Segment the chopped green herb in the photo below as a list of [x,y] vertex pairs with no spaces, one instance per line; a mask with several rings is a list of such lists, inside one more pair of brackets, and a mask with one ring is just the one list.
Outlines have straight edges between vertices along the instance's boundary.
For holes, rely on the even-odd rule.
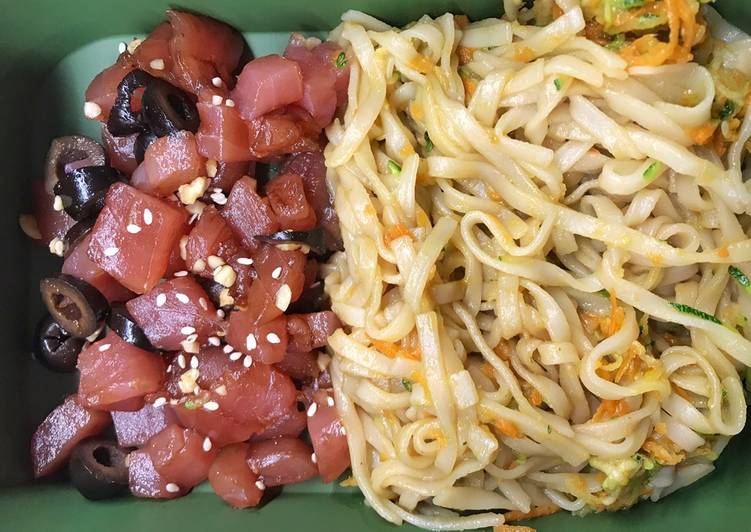
[[609,298],[610,296],[610,294],[608,290],[607,289],[603,289],[599,291],[596,293],[602,296]]
[[479,77],[475,72],[465,65],[460,67],[459,67],[458,71],[461,77],[465,78],[474,79],[479,79]]
[[645,2],[645,0],[622,0],[622,4],[624,9],[632,9],[644,6]]
[[734,266],[731,265],[728,269],[729,273],[747,292],[751,293],[751,280],[740,270]]
[[613,51],[617,51],[625,45],[625,34],[618,34],[610,41],[605,45],[605,49],[606,48]]
[[748,393],[751,394],[751,368],[746,368],[744,374],[745,388]]
[[388,162],[388,168],[389,172],[393,175],[398,176],[400,175],[402,169],[400,165],[394,161],[390,160]]
[[411,381],[407,379],[403,378],[401,381],[402,386],[408,391],[411,392],[412,390],[412,381]]
[[562,88],[562,83],[561,79],[557,78],[553,82],[556,89],[556,90],[560,91]]
[[723,387],[721,391],[721,398],[723,401],[727,400],[728,395],[728,391]]
[[348,61],[345,53],[341,52],[337,57],[335,61],[335,64],[336,68],[341,69],[345,67],[347,65]]
[[427,131],[426,131],[424,135],[425,147],[426,152],[429,153],[433,150],[434,146],[434,145]]
[[735,113],[737,109],[737,104],[731,100],[727,100],[724,105],[720,111],[719,116],[720,120],[725,121],[732,117]]
[[680,312],[694,316],[721,325],[722,323],[719,319],[712,315],[695,308],[688,305],[676,303],[670,303],[671,306]]
[[658,160],[649,165],[647,169],[644,171],[643,176],[645,179],[652,180],[658,177],[662,172],[664,168],[662,164]]
[[550,425],[547,425],[547,433],[550,434],[552,433],[552,429]]
[[634,459],[643,466],[644,470],[649,471],[653,469],[657,465],[652,459],[647,456],[640,453],[634,454]]
[[526,463],[528,458],[526,454],[521,453],[516,456],[515,462],[519,465],[522,465]]
[[192,410],[198,408],[198,404],[191,400],[187,400],[183,405],[183,407],[189,410]]

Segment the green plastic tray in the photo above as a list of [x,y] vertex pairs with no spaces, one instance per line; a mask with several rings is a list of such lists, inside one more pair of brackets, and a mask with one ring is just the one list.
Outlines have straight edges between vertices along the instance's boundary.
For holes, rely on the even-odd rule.
[[[286,489],[284,495],[260,510],[239,511],[228,508],[203,485],[188,497],[168,502],[145,501],[128,498],[92,504],[65,484],[53,481],[31,483],[28,450],[29,437],[38,423],[75,385],[74,378],[50,374],[32,362],[28,353],[32,327],[42,310],[37,288],[38,278],[60,267],[47,251],[29,243],[17,227],[18,215],[29,209],[29,181],[39,176],[46,145],[53,136],[76,132],[97,135],[97,129],[80,116],[84,89],[91,78],[116,58],[118,42],[144,33],[157,24],[170,3],[160,0],[27,0],[23,2],[2,2],[3,30],[0,34],[0,153],[5,205],[0,211],[0,241],[8,253],[0,263],[0,281],[4,300],[0,306],[0,337],[4,347],[0,372],[0,421],[0,530],[12,532],[35,531],[191,531],[215,530],[396,531],[396,527],[380,520],[355,490],[312,482]],[[656,504],[642,504],[628,511],[579,518],[561,514],[533,521],[539,531],[744,531],[751,530],[751,434],[747,430],[730,444],[710,476]],[[425,13],[466,12],[473,17],[497,16],[501,0],[454,1],[446,0],[276,0],[272,2],[229,0],[185,0],[177,5],[221,18],[244,30],[256,55],[282,50],[290,29],[312,33],[334,27],[342,10],[355,7],[394,23],[404,23]],[[720,0],[719,8],[729,20],[751,31],[751,2],[747,0]]]

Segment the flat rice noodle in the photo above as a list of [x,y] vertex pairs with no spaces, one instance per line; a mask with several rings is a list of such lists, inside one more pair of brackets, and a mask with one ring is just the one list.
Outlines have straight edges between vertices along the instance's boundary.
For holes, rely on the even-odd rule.
[[226,204],[222,211],[223,215],[236,235],[244,246],[251,250],[256,249],[259,245],[254,236],[271,234],[279,230],[279,224],[267,200],[261,197],[256,191],[256,181],[249,177],[243,177],[236,182],[231,191]]
[[212,464],[208,475],[213,491],[228,504],[235,508],[247,508],[257,506],[265,493],[255,485],[259,477],[251,471],[246,462],[248,444],[235,444],[222,449]]
[[305,231],[316,227],[316,214],[306,198],[303,181],[300,176],[293,174],[286,174],[275,177],[266,187],[267,196],[272,209],[276,215],[282,229],[287,230]]
[[88,249],[91,238],[90,234],[81,240],[75,248],[66,257],[62,267],[61,273],[70,275],[87,282],[100,291],[110,303],[117,302],[126,301],[133,297],[133,293],[118,282],[111,276],[94,263],[88,256]]
[[212,445],[208,451],[203,448],[205,437],[196,431],[173,424],[168,426],[148,440],[144,448],[149,455],[156,471],[164,478],[184,489],[193,487],[207,478],[210,466],[217,454],[217,449]]
[[291,484],[302,482],[316,476],[318,472],[316,465],[311,459],[312,449],[299,438],[283,437],[275,439],[251,443],[247,451],[247,463],[251,470],[259,476],[267,487]]
[[[238,312],[233,312],[230,317],[227,340],[237,350],[252,357],[253,360],[266,364],[274,364],[283,360],[287,347],[286,317],[281,316],[264,323],[254,323],[248,320],[245,314]],[[247,341],[251,334],[253,338],[252,342]]]
[[76,395],[70,395],[45,418],[35,431],[31,439],[31,450],[32,468],[35,478],[46,476],[51,474],[62,468],[67,462],[75,446],[84,439],[97,435],[109,425],[111,421],[109,413],[90,410],[82,406]]
[[[106,122],[117,97],[117,90],[118,86],[125,76],[135,68],[136,66],[127,52],[119,56],[115,63],[98,74],[90,83],[85,92],[85,101],[95,103],[100,106],[102,113],[95,119],[101,122]],[[140,90],[138,95],[132,102],[132,106],[134,110],[140,109]]]
[[[144,163],[145,175],[138,174],[138,180],[133,176],[132,182],[135,187],[154,195],[168,196],[177,191],[181,185],[190,183],[194,179],[205,173],[205,159],[198,152],[195,136],[190,131],[181,131],[159,138],[150,144],[145,153]],[[147,181],[143,182],[143,177],[147,177]]]
[[142,447],[146,442],[150,438],[162,430],[169,424],[175,422],[174,416],[166,406],[155,407],[152,402],[146,402],[142,408],[136,411],[112,411],[111,415],[118,443],[122,447]]
[[[288,375],[297,382],[302,383],[310,383],[314,381],[320,373],[320,369],[317,363],[318,352],[295,352],[290,350],[290,346],[288,343],[288,349],[283,359],[274,366]],[[289,330],[289,322],[288,324],[288,332]]]
[[275,54],[254,59],[245,66],[238,77],[237,83],[232,92],[232,96],[243,119],[252,120],[300,100],[303,95],[303,88],[302,75],[299,65],[295,62]]
[[212,277],[212,270],[208,265],[208,257],[212,255],[220,257],[226,262],[240,251],[240,247],[234,236],[232,229],[227,223],[224,217],[212,206],[205,208],[199,220],[190,232],[186,246],[186,264],[188,269],[193,270],[197,260],[204,260],[205,270],[196,273],[205,277]]
[[128,459],[129,489],[133,495],[140,498],[163,499],[173,499],[184,495],[188,493],[191,489],[178,486],[178,491],[174,492],[170,492],[165,488],[170,481],[161,476],[156,470],[149,454],[146,450],[138,450],[130,453]]
[[107,158],[109,165],[129,176],[135,171],[139,164],[136,159],[135,152],[135,144],[138,134],[121,137],[114,137],[109,131],[106,124],[102,124],[101,134],[102,142]]
[[47,192],[43,181],[39,180],[34,180],[31,185],[33,214],[36,220],[41,236],[40,243],[46,246],[55,238],[64,239],[67,232],[76,222],[63,211],[55,211],[53,207],[54,199],[54,195]]
[[332,482],[342,474],[350,465],[350,456],[345,431],[334,404],[329,404],[332,397],[329,393],[323,390],[319,390],[314,393],[313,398],[317,406],[314,415],[307,417],[307,425],[310,436],[317,458],[318,469],[323,482]]
[[196,137],[199,153],[209,159],[227,162],[244,162],[251,159],[249,148],[248,126],[241,118],[237,108],[203,102],[198,102],[197,107],[200,119],[200,125]]
[[99,410],[137,410],[143,407],[145,395],[160,390],[165,379],[165,364],[159,355],[141,349],[123,340],[114,331],[109,331],[103,339],[91,344],[79,354],[77,366],[80,372],[79,387],[79,400],[84,407]]

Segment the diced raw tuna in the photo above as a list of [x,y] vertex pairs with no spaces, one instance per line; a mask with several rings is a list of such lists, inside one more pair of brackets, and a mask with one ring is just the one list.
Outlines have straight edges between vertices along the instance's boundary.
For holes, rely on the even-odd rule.
[[[231,317],[239,323],[247,323],[246,327],[257,324],[269,322],[284,314],[276,305],[275,299],[267,290],[263,282],[256,278],[250,286],[246,296],[245,307],[235,311]],[[234,314],[239,314],[235,318]]]
[[305,430],[307,422],[305,412],[297,410],[297,405],[293,405],[287,412],[277,418],[262,432],[254,436],[251,441],[260,441],[285,437],[297,437]]
[[291,294],[290,301],[294,302],[300,297],[305,283],[305,271],[306,259],[305,254],[298,250],[288,251],[282,250],[273,245],[263,244],[253,256],[255,269],[258,273],[258,277],[264,284],[267,291],[275,298],[281,288],[285,285],[289,287]]
[[287,347],[287,341],[286,320],[284,316],[280,316],[271,321],[263,323],[251,323],[245,314],[237,312],[233,312],[230,317],[229,331],[227,335],[228,342],[238,350],[250,356],[255,360],[265,364],[273,364],[283,360]]
[[[105,123],[117,98],[117,89],[119,84],[126,75],[136,67],[126,52],[119,57],[116,63],[99,73],[91,82],[85,92],[85,101],[95,103],[100,107],[102,112],[96,119]],[[132,102],[134,109],[140,108],[140,96],[137,100]]]
[[123,340],[111,330],[105,338],[92,344],[81,352],[78,359],[78,368],[80,372],[79,399],[83,406],[99,410],[125,410],[123,402],[135,399],[139,402],[128,402],[128,410],[139,410],[143,405],[142,398],[147,394],[158,391],[164,381],[165,369],[164,364],[160,356],[141,349]]
[[118,442],[121,447],[142,447],[147,440],[165,428],[172,420],[169,409],[164,406],[155,407],[152,403],[146,402],[140,410],[130,412],[126,411],[115,411],[111,412],[113,422]]
[[102,124],[102,142],[109,164],[129,177],[134,172],[138,165],[135,154],[135,143],[138,136],[137,134],[121,137],[116,137],[111,135],[105,124]]
[[236,108],[200,102],[197,104],[200,120],[200,125],[196,137],[199,153],[207,158],[216,160],[229,162],[248,161],[251,157],[249,149],[248,128]]
[[267,200],[260,197],[256,190],[256,183],[254,179],[247,177],[243,177],[236,182],[232,189],[222,213],[232,229],[243,245],[252,250],[259,246],[254,236],[271,234],[279,230],[279,224]]
[[327,41],[314,48],[313,53],[318,57],[322,64],[327,66],[334,71],[335,79],[335,88],[337,95],[337,107],[341,107],[347,103],[348,90],[350,77],[352,57],[345,52],[344,61],[341,61],[340,57],[343,52],[342,48],[338,45],[330,41]]
[[[275,367],[291,377],[294,381],[308,383],[316,379],[320,372],[317,360],[318,352],[294,352],[289,350],[290,347],[288,343],[288,349],[283,359],[279,363],[275,364]],[[289,332],[289,321],[286,328]]]
[[[145,153],[144,164],[145,176],[140,174],[137,182],[135,173],[132,180],[133,185],[141,190],[156,195],[167,196],[177,191],[180,185],[187,184],[200,175],[205,174],[205,160],[198,152],[195,136],[190,131],[180,131],[180,132],[159,138],[150,144]],[[142,181],[143,177],[147,178],[146,182]]]
[[222,449],[209,470],[209,481],[215,493],[231,506],[235,508],[245,508],[257,506],[265,493],[256,484],[258,476],[251,471],[247,464],[246,459],[248,444],[235,444]]
[[[137,497],[160,499],[172,499],[186,494],[190,488],[184,488],[173,483],[162,477],[156,470],[149,454],[146,450],[137,450],[129,454],[128,461],[129,487],[132,494]],[[170,486],[171,490],[166,487],[171,484],[175,484]]]
[[337,329],[341,327],[341,323],[333,312],[329,311],[322,311],[314,313],[294,315],[287,316],[287,331],[289,338],[289,347],[290,351],[304,352],[323,347],[326,345],[328,337],[332,335]]
[[91,236],[87,235],[69,254],[66,258],[64,262],[61,270],[63,274],[68,274],[87,282],[100,291],[107,299],[110,303],[122,301],[126,301],[132,297],[132,292],[120,284],[111,276],[92,262],[88,255],[88,249]]
[[319,141],[321,130],[306,111],[299,107],[291,106],[285,109],[273,112],[247,122],[250,154],[254,159],[258,160],[284,154],[309,151],[321,149]]
[[303,95],[302,73],[297,63],[284,58],[278,55],[270,55],[253,60],[244,67],[237,81],[237,85],[232,92],[232,97],[236,103],[242,117],[247,120],[251,120],[298,101]]
[[209,411],[199,406],[195,408],[188,408],[183,404],[172,407],[172,408],[181,425],[194,430],[210,438],[213,443],[218,447],[235,443],[246,441],[253,435],[263,430],[263,425],[257,421],[250,421],[241,423],[220,411]]
[[303,79],[303,94],[298,104],[312,115],[319,127],[326,127],[332,120],[337,107],[336,76],[332,67],[336,59],[324,65],[324,57],[315,53],[305,45],[305,39],[298,34],[293,34],[283,56],[294,61],[299,65]]
[[323,482],[332,482],[342,474],[350,465],[350,456],[345,431],[339,417],[331,395],[322,389],[314,393],[314,399],[316,406],[314,414],[307,417],[307,425],[310,436],[317,458],[318,469]]
[[216,456],[217,450],[204,436],[193,430],[182,428],[177,425],[170,425],[148,440],[144,448],[149,455],[156,471],[165,479],[176,484],[183,489],[190,489],[207,478],[210,466]]
[[191,336],[195,334],[199,340],[204,340],[219,329],[215,308],[203,288],[192,277],[179,277],[163,282],[147,293],[131,300],[126,305],[128,310],[147,336],[154,347],[169,351],[181,350],[181,343]]
[[316,465],[312,460],[312,449],[298,438],[283,437],[277,439],[251,443],[247,451],[247,463],[253,473],[257,473],[267,487],[298,483],[314,477],[318,473]]
[[[226,262],[240,251],[240,247],[234,236],[232,229],[221,214],[213,206],[205,208],[200,218],[190,233],[186,245],[186,262],[187,268],[208,277],[212,277],[212,269],[208,264],[208,257],[212,255],[222,258]],[[204,269],[199,272],[195,267],[197,261],[203,260]]]
[[179,239],[187,217],[183,210],[157,198],[151,196],[123,183],[115,183],[108,191],[104,208],[100,213],[93,229],[88,253],[92,261],[129,289],[140,294],[152,289],[165,273],[170,257]]
[[47,192],[43,181],[39,180],[34,180],[31,185],[32,191],[33,213],[37,223],[41,236],[41,243],[47,246],[49,242],[55,238],[64,239],[67,232],[76,222],[63,211],[55,211],[53,207],[54,199],[54,195]]
[[167,22],[161,22],[135,50],[132,58],[136,63],[139,69],[144,70],[156,77],[163,77],[167,76],[172,72],[174,65],[169,46],[173,33],[172,26]]
[[266,193],[273,211],[277,218],[282,229],[289,230],[304,231],[316,227],[316,214],[306,198],[302,178],[294,174],[284,174],[273,179],[266,187]]
[[215,176],[211,178],[210,188],[220,188],[222,191],[229,192],[234,185],[241,177],[246,176],[254,177],[256,169],[256,163],[247,161],[235,162],[230,162],[225,159],[218,162],[217,172]]
[[98,434],[109,425],[111,420],[108,413],[90,410],[82,406],[75,394],[66,398],[64,402],[55,408],[37,428],[31,440],[31,454],[33,471],[36,478],[51,474],[60,469],[67,461],[75,446],[84,439]]

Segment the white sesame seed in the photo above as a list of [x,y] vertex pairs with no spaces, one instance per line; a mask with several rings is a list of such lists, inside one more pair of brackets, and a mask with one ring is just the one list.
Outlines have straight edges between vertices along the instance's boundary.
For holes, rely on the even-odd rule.
[[246,368],[250,368],[252,364],[253,360],[251,356],[245,356],[245,358],[243,360],[243,366]]
[[222,309],[218,309],[216,312],[216,314],[219,318],[223,319],[225,317],[225,313]]
[[290,288],[287,284],[283,284],[280,288],[276,295],[275,300],[275,306],[284,313],[289,306],[291,302],[292,293]]
[[317,463],[317,457],[315,453],[312,453],[311,456],[311,460],[314,464]]
[[109,344],[104,344],[102,345],[98,348],[99,352],[103,352],[109,350],[111,346],[111,344],[107,343]]
[[153,406],[156,408],[160,407],[166,404],[167,400],[165,397],[159,397],[154,401]]
[[312,418],[315,414],[317,410],[317,402],[312,402],[307,411],[307,416]]
[[63,211],[64,209],[64,204],[62,199],[59,195],[55,195],[53,202],[53,209],[58,212]]
[[241,257],[237,259],[238,264],[248,266],[253,264],[253,258]]
[[222,87],[223,83],[222,79],[219,77],[215,77],[213,78],[212,79],[212,85],[218,88],[221,87]]
[[185,326],[181,328],[181,333],[185,335],[190,335],[196,332],[196,330],[194,327],[190,326]]
[[167,373],[171,373],[173,368],[172,364],[171,364],[167,367],[166,371]]
[[126,48],[130,54],[133,54],[143,41],[140,39],[134,39],[129,43],[128,43]]
[[215,411],[219,409],[219,404],[214,401],[210,401],[206,403],[203,406],[204,409],[210,411]]
[[228,344],[223,347],[223,352],[226,354],[228,354],[234,351],[234,347]]
[[153,222],[153,215],[149,208],[145,208],[143,214],[144,223],[147,225],[151,225]]
[[193,369],[197,369],[199,365],[199,361],[197,357],[196,356],[192,356],[190,362],[190,367]]
[[165,63],[163,59],[159,58],[152,60],[149,65],[151,69],[156,70],[160,70],[158,71],[164,70],[165,66]]
[[129,224],[126,228],[127,231],[132,234],[136,234],[140,232],[141,231],[141,227],[135,224]]
[[166,486],[166,491],[170,493],[177,493],[181,490],[180,489],[178,485],[174,483],[168,483]]
[[213,95],[212,98],[212,104],[215,105],[219,106],[220,105],[223,103],[223,98],[219,95]]
[[193,394],[197,396],[200,395],[201,391],[201,389],[197,384],[193,390]]
[[174,273],[174,277],[186,277],[188,274],[188,272],[184,270],[182,270]]
[[167,298],[166,294],[162,293],[157,295],[156,302],[157,307],[162,307],[166,302]]
[[281,340],[277,334],[272,332],[266,335],[266,339],[269,343],[274,344],[278,344],[282,341]]
[[218,346],[221,344],[221,340],[217,337],[213,336],[208,338],[208,343],[213,346]]
[[261,480],[257,480],[255,483],[255,485],[258,489],[263,491],[266,487],[263,481]]
[[328,406],[333,407],[335,403],[334,399],[333,398],[329,396],[328,398],[327,396],[327,402]]
[[257,346],[257,342],[255,337],[253,333],[251,333],[247,335],[246,340],[246,347],[249,351],[255,349]]
[[222,384],[223,385],[218,386],[214,391],[216,391],[214,392],[221,396],[225,396],[227,392],[226,386]]
[[210,199],[211,198],[213,202],[219,205],[224,205],[227,203],[227,199],[225,195],[221,192],[216,192],[212,194],[211,193]]
[[115,255],[119,252],[119,248],[115,247],[109,247],[104,250],[104,255],[108,257],[111,257]]
[[225,105],[230,108],[235,107],[235,102],[231,99],[227,98],[225,102]]
[[188,296],[182,293],[178,293],[177,292],[176,297],[180,303],[186,304],[190,301]]
[[237,351],[231,353],[229,358],[230,358],[231,361],[236,361],[240,359],[243,355],[241,352]]
[[177,360],[178,364],[181,369],[185,369],[186,367],[186,362],[185,357],[183,354],[179,354],[177,358]]
[[[218,169],[218,164],[216,160],[212,159],[208,159],[205,164],[208,178],[213,178],[217,175]],[[216,188],[212,191],[216,192]],[[221,189],[218,190],[221,191]]]
[[124,53],[127,49],[127,44],[124,42],[120,42],[118,45],[118,53],[120,54]]
[[204,311],[207,311],[208,309],[208,304],[205,298],[204,297],[200,297],[198,301],[200,303],[199,304]]
[[187,337],[185,341],[188,342],[196,342],[198,338],[198,334],[196,333],[194,333],[188,336]]
[[221,188],[217,187],[212,189],[213,192],[218,193],[223,192]]
[[97,119],[102,113],[102,109],[98,103],[86,101],[83,108],[85,117],[89,119]]
[[181,346],[184,351],[188,353],[197,353],[201,350],[199,345],[196,341],[186,340],[181,342]]
[[282,268],[280,267],[276,267],[272,272],[271,277],[274,279],[279,279],[281,275],[282,272]]
[[206,437],[203,442],[203,443],[202,447],[205,452],[209,452],[212,448],[212,443],[209,437]]

